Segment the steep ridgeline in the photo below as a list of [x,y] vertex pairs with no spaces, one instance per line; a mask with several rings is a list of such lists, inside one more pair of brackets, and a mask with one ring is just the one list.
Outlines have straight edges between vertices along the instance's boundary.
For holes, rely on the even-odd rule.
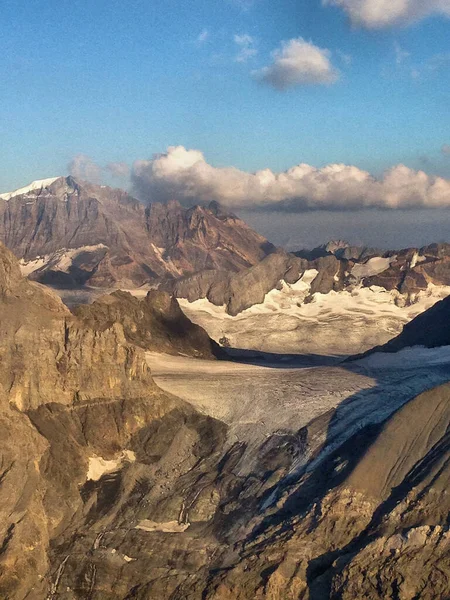
[[178,354],[200,358],[214,359],[222,354],[219,345],[213,341],[201,327],[192,323],[183,313],[176,299],[161,291],[151,290],[144,299],[138,299],[127,292],[119,291],[101,297],[91,304],[77,306],[72,312],[91,329],[102,331],[111,327],[116,323],[121,323],[127,341],[146,350],[161,352],[169,354]]
[[123,191],[76,180],[71,177],[61,177],[34,183],[15,192],[0,195],[0,240],[21,259],[23,273],[38,281],[63,286],[86,284],[94,286],[130,288],[207,269],[224,269],[234,272],[255,264],[273,250],[273,246],[234,215],[223,212],[216,202],[206,207],[183,208],[175,200],[165,205],[155,203],[147,207]]
[[[0,245],[0,419],[3,433],[0,437],[0,597],[10,600],[149,600],[199,600],[308,599],[429,600],[448,597],[450,589],[448,554],[450,385],[446,384],[411,399],[406,389],[379,400],[377,389],[354,395],[297,431],[276,430],[256,449],[230,435],[227,426],[155,386],[141,350],[127,341],[123,326],[116,320],[110,327],[73,316],[52,292],[21,277],[16,259]],[[156,296],[156,311],[164,308]]]

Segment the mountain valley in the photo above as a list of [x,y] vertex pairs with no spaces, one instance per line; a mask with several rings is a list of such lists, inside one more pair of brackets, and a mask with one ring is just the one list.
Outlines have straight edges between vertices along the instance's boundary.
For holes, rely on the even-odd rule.
[[[0,416],[4,433],[0,446],[0,597],[6,600],[270,600],[444,599],[449,589],[450,339],[448,334],[450,245],[444,244],[393,252],[353,248],[341,242],[298,257],[275,247],[219,207],[184,209],[178,205],[145,207],[123,192],[81,184],[70,178],[58,178],[2,199],[2,236],[18,257],[0,243]],[[170,248],[158,264],[152,247]]]

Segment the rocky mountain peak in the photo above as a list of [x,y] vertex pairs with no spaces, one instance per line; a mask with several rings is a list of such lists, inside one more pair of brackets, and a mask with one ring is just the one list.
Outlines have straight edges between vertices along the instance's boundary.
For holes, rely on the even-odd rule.
[[168,278],[175,278],[207,268],[225,269],[235,272],[256,264],[273,249],[266,239],[252,230],[237,217],[230,218],[217,206],[185,209],[175,199],[165,204],[154,203],[146,207],[125,191],[78,180],[70,176],[43,180],[8,195],[7,201],[0,203],[0,239],[22,262],[24,272],[37,281],[67,286],[90,284],[99,287],[117,287],[132,288],[155,283]]

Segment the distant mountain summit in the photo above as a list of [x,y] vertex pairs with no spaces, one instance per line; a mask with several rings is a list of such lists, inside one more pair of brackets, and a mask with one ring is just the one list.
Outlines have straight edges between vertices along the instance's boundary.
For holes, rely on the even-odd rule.
[[57,177],[38,181],[18,190],[0,195],[0,240],[20,258],[23,272],[38,281],[69,286],[86,284],[102,287],[133,287],[194,273],[204,269],[223,269],[236,272],[254,265],[274,250],[273,246],[236,216],[228,213],[215,202],[208,207],[196,206],[185,210],[176,200],[165,204],[156,203],[146,206],[124,191],[77,180],[72,177]]

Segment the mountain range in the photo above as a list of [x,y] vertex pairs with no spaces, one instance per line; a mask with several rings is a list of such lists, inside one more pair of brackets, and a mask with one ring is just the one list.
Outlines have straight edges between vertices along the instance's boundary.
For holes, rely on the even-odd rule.
[[35,280],[61,286],[89,286],[134,288],[206,269],[222,269],[237,271],[257,263],[275,249],[266,239],[255,232],[236,216],[226,213],[214,202],[207,207],[196,206],[185,210],[176,200],[164,205],[156,203],[146,206],[124,191],[76,180],[70,176],[38,181],[16,191],[0,195],[0,240],[22,260],[23,271]]
[[[204,349],[207,336],[180,316],[175,302],[161,292],[150,293],[142,302],[120,292],[71,313],[51,290],[22,276],[15,256],[0,244],[1,357],[0,366],[1,471],[0,500],[0,596],[5,599],[124,600],[138,599],[213,600],[268,598],[404,600],[446,598],[450,577],[448,554],[450,390],[447,370],[426,367],[405,372],[404,385],[383,383],[349,394],[331,410],[320,410],[300,429],[275,427],[285,406],[273,407],[274,428],[260,440],[232,432],[231,425],[210,415],[207,403],[202,410],[161,390],[154,382],[143,349],[186,350]],[[305,370],[309,397],[313,392],[313,377],[336,377],[336,371]],[[448,302],[433,311],[435,326],[448,320]],[[356,382],[360,377],[356,362],[347,374]],[[382,372],[372,372],[381,383]],[[190,362],[191,378],[196,367]]]
[[[0,195],[0,300],[0,598],[7,600],[322,600],[445,600],[450,594],[449,531],[450,441],[450,243],[393,251],[351,246],[341,239],[310,251],[290,253],[275,247],[217,204],[187,209],[175,202],[145,206],[127,193],[65,177],[38,181],[18,191]],[[62,287],[95,290],[88,303],[68,308],[56,293]]]

